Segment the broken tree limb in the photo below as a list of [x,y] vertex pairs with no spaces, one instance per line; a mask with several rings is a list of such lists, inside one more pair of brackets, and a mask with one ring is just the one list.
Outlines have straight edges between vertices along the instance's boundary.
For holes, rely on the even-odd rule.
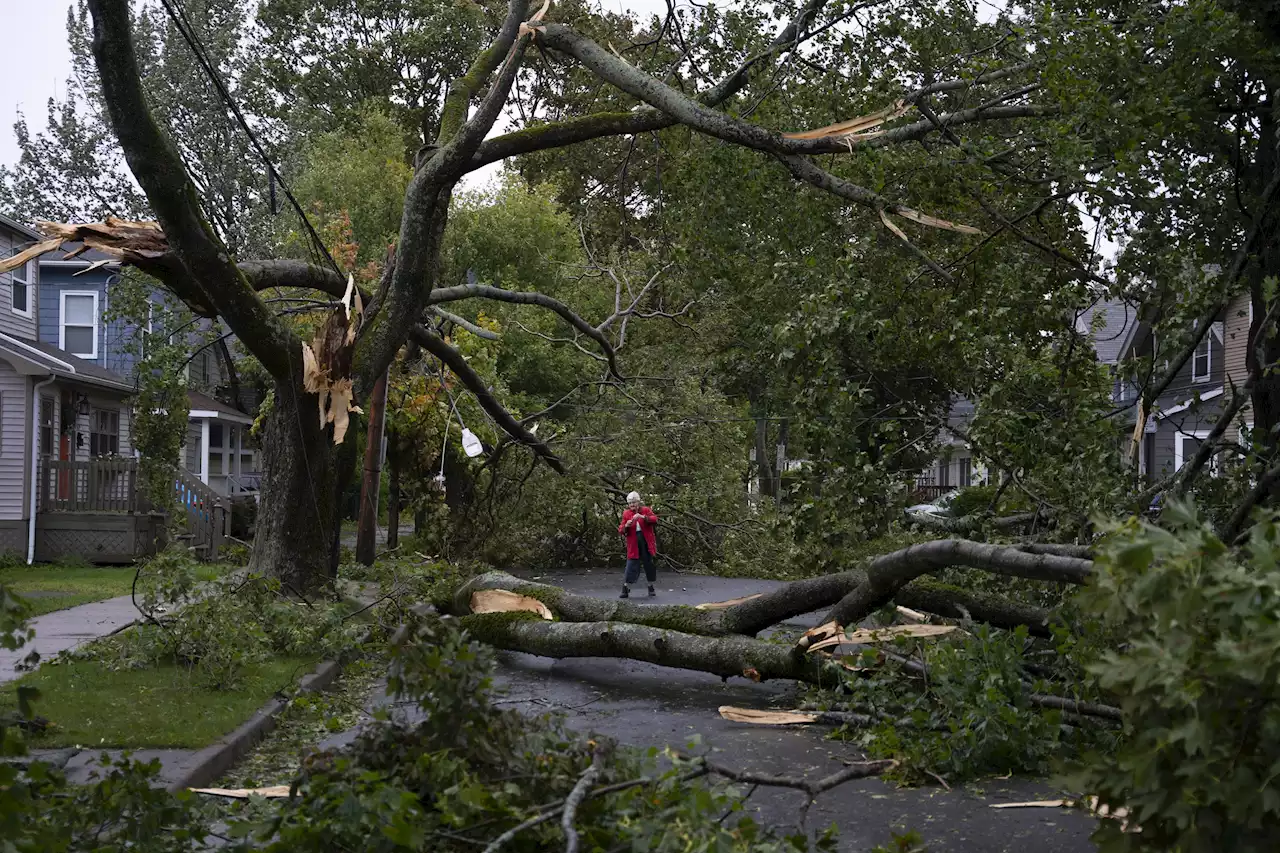
[[[568,622],[618,621],[709,636],[737,634],[752,636],[788,619],[829,608],[866,581],[867,573],[858,570],[793,582],[768,593],[752,596],[726,609],[708,610],[682,605],[645,605],[628,601],[572,594],[556,586],[521,579],[503,572],[488,572],[474,577],[456,591],[448,609],[457,616],[469,614],[471,593],[484,589],[500,589],[535,598],[548,606],[558,619]],[[898,590],[894,600],[907,607],[949,618],[968,618],[1009,630],[1025,625],[1033,635],[1048,636],[1051,612],[991,595],[969,591],[921,578]]]
[[546,622],[530,614],[485,614],[465,617],[460,622],[477,638],[499,648],[559,659],[585,657],[621,657],[675,668],[706,672],[725,678],[737,676],[757,681],[784,679],[831,685],[839,682],[843,674],[840,665],[829,657],[798,654],[788,646],[739,636],[709,637],[621,622]]
[[875,559],[869,565],[865,581],[839,601],[825,617],[824,622],[834,621],[842,625],[856,624],[893,598],[898,590],[922,575],[949,566],[966,566],[1006,575],[1060,583],[1084,584],[1092,573],[1093,561],[1047,554],[1029,554],[1015,548],[957,540],[940,540],[913,546]]
[[1047,694],[1033,694],[1028,698],[1032,704],[1041,707],[1055,709],[1077,715],[1098,717],[1119,722],[1123,720],[1122,712],[1119,708],[1098,703],[1085,702]]

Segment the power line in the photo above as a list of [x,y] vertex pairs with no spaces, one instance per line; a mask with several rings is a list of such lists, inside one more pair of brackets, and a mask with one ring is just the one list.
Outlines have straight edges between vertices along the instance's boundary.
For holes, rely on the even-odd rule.
[[[248,122],[209,58],[179,0],[161,0],[165,9],[202,68],[215,87],[224,103],[231,112],[253,147],[268,169],[270,179],[280,187],[305,226],[313,245],[313,251],[318,250],[340,276],[343,272],[330,253],[312,223]],[[274,199],[274,184],[271,189]]]

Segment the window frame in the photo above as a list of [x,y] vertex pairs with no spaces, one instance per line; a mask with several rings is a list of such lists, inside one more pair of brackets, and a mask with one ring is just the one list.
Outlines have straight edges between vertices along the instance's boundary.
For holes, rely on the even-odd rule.
[[[54,453],[53,446],[57,440],[57,414],[56,401],[50,397],[41,395],[38,415],[39,421],[39,429],[37,453],[43,457],[51,457]],[[48,415],[47,422],[45,418],[46,410]]]
[[[59,349],[86,360],[96,360],[99,356],[99,293],[95,291],[77,291],[65,290],[60,292],[59,319]],[[92,336],[93,343],[92,352],[88,354],[71,352],[66,346],[66,330],[68,326],[66,307],[68,297],[91,297],[93,301],[92,316]],[[70,324],[75,328],[87,328],[80,324]]]
[[[121,421],[119,409],[99,408],[95,407],[90,409],[89,422],[90,444],[90,458],[95,458],[120,455],[120,431]],[[99,430],[99,418],[105,415],[109,421],[114,415],[114,433]],[[114,439],[114,450],[109,453],[101,452],[101,436],[106,436]]]
[[[1213,336],[1212,331],[1205,335],[1200,344],[1192,354],[1191,365],[1192,381],[1198,383],[1210,382],[1212,376],[1213,366],[1212,352],[1213,348]],[[1201,356],[1201,347],[1204,348],[1205,369],[1203,374],[1199,373],[1197,363]]]
[[[1185,453],[1183,445],[1185,441],[1192,440],[1203,442],[1211,435],[1212,430],[1194,430],[1190,431],[1178,430],[1174,435],[1174,472],[1180,471],[1183,466],[1194,456],[1194,452],[1189,455]],[[1207,467],[1211,476],[1218,476],[1218,454],[1215,453],[1208,461]]]
[[[34,315],[34,297],[36,290],[36,269],[37,261],[33,259],[24,263],[20,268],[23,272],[23,276],[18,276],[18,270],[14,270],[9,273],[11,290],[10,299],[12,313],[26,319],[31,319]],[[26,297],[26,310],[20,310],[15,306],[14,295],[19,284],[25,289]]]

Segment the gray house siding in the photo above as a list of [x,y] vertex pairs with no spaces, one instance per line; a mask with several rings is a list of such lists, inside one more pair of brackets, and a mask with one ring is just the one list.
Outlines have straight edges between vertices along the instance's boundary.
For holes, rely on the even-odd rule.
[[[31,316],[27,317],[13,312],[13,273],[0,274],[0,332],[30,340],[37,339],[37,323],[36,318],[39,305],[39,269],[37,264],[31,264],[32,274],[36,280],[28,289],[28,298],[31,302]],[[26,247],[32,242],[32,238],[0,223],[0,256],[7,257]]]
[[29,458],[26,451],[30,435],[27,411],[29,405],[30,391],[28,378],[18,374],[9,363],[0,359],[0,521],[28,518],[25,507],[28,492]]

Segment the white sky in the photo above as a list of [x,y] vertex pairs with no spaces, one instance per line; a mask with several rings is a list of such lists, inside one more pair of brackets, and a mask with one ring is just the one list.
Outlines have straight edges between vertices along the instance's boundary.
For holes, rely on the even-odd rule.
[[[70,72],[70,57],[65,30],[66,15],[74,0],[0,0],[0,21],[4,22],[6,31],[21,36],[6,40],[7,71],[0,75],[0,164],[13,165],[20,154],[13,133],[13,124],[20,111],[25,115],[32,130],[43,129],[48,98],[61,96]],[[647,13],[665,9],[665,0],[604,0],[603,5],[610,10],[627,8]]]
[[10,36],[5,43],[6,70],[0,77],[0,164],[13,165],[19,154],[12,127],[19,111],[24,112],[32,129],[43,128],[47,100],[51,97],[60,96],[70,71],[70,55],[66,39],[65,20],[73,0],[0,0],[0,18]]

